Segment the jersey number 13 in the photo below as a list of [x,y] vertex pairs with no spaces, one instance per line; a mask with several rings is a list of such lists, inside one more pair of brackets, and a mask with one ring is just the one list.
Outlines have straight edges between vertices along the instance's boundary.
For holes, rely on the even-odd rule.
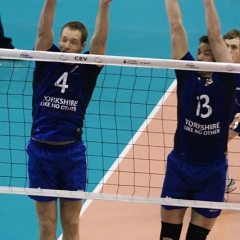
[[[210,116],[212,113],[212,109],[210,105],[209,104],[210,100],[208,95],[202,94],[204,95],[198,96],[197,97],[198,103],[196,111],[196,115],[202,117],[202,118],[206,118]],[[200,113],[203,112],[200,110],[205,109],[204,112],[206,112],[205,114]],[[204,102],[202,105],[201,100],[204,100]],[[207,109],[207,112],[206,111]]]

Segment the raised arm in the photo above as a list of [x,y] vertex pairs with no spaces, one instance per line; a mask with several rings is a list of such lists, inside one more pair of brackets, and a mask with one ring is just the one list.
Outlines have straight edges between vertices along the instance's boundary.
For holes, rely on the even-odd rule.
[[183,26],[182,20],[182,16],[179,5],[178,0],[165,0],[166,9],[170,26],[171,35],[172,53],[172,58],[178,60],[182,58],[188,51],[188,42],[186,32]]
[[205,10],[206,22],[208,33],[208,37],[211,48],[212,51],[216,62],[232,62],[232,58],[221,34],[220,23],[217,11],[213,0],[203,0],[204,2]]
[[38,25],[38,31],[35,45],[34,50],[43,51],[49,50],[52,45],[54,36],[52,28],[54,20],[55,13],[55,9],[57,0],[45,0],[44,6],[43,6],[40,17]]
[[109,12],[110,2],[113,0],[100,0],[100,2],[98,14],[96,20],[96,24],[95,31],[91,40],[90,45],[90,52],[91,54],[95,54],[104,55],[106,52],[106,45],[108,33],[109,21]]

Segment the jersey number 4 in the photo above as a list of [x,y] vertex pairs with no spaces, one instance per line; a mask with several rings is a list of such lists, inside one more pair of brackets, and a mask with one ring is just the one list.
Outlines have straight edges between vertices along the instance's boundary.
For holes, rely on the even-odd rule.
[[[202,117],[202,118],[206,118],[210,116],[212,113],[212,109],[210,105],[208,105],[210,101],[209,96],[204,94],[203,96],[202,94],[199,98],[199,96],[197,97],[198,103],[197,109],[196,111],[196,115]],[[201,112],[201,108],[202,110],[204,107],[207,111],[207,113],[206,114],[202,114]],[[205,100],[203,104],[201,104],[201,100],[203,99]]]
[[54,86],[60,87],[61,89],[61,93],[65,93],[66,88],[68,88],[67,82],[68,74],[66,71],[64,74],[63,72],[63,75],[55,82]]

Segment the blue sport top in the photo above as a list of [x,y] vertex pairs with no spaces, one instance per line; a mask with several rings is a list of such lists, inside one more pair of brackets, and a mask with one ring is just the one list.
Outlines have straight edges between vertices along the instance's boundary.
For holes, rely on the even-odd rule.
[[[36,62],[36,63],[33,75],[33,88],[32,115],[33,121],[31,135],[34,139],[46,141],[54,141],[58,142],[76,140],[81,140],[82,130],[85,113],[95,87],[97,78],[102,68],[95,65],[87,64],[72,64],[53,62]],[[48,51],[55,52],[59,52],[59,48],[54,45]],[[86,59],[88,53],[86,51]]]
[[[194,164],[205,165],[217,163],[225,160],[227,149],[227,145],[229,125],[231,121],[231,116],[235,102],[236,82],[236,74],[230,73],[213,73],[212,78],[201,77],[196,71],[180,70],[176,70],[177,84],[177,101],[178,99],[177,116],[178,121],[174,141],[174,149],[188,161]],[[188,53],[181,59],[184,60],[194,61],[194,59],[190,53]]]

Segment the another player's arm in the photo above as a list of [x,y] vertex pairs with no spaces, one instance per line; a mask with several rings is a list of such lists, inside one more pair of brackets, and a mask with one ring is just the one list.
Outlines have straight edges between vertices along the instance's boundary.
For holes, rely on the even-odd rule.
[[171,35],[172,53],[172,58],[178,60],[185,56],[188,51],[188,41],[185,29],[184,29],[182,20],[182,16],[178,0],[165,0],[166,9],[170,26]]
[[104,55],[106,52],[106,44],[108,35],[109,21],[109,12],[110,2],[113,0],[100,0],[100,3],[98,13],[96,20],[95,32],[94,33],[92,39],[91,37],[90,46],[90,54],[95,54]]
[[57,0],[45,0],[44,6],[43,6],[40,17],[38,25],[38,31],[36,40],[34,50],[43,51],[49,50],[52,45],[54,36],[54,35],[52,27],[53,25],[55,13],[55,9]]
[[209,44],[210,42],[211,49],[213,53],[215,61],[220,62],[233,62],[231,55],[223,38],[221,34],[220,23],[217,11],[213,0],[202,0],[204,1],[205,11],[206,25],[207,25]]
[[[230,129],[234,130],[234,128],[235,130],[240,122],[240,113],[237,113],[234,118],[230,126]],[[231,131],[237,134],[235,136],[238,134],[239,133],[237,133],[233,131]],[[231,134],[234,135],[233,133]]]

